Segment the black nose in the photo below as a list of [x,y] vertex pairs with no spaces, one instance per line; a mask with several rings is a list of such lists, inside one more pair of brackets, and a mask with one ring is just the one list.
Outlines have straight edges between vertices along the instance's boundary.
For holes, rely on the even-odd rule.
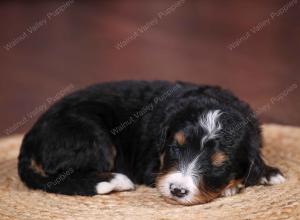
[[180,187],[178,187],[175,185],[174,184],[170,184],[170,191],[172,195],[177,197],[181,198],[187,195],[188,194],[188,190],[184,188]]

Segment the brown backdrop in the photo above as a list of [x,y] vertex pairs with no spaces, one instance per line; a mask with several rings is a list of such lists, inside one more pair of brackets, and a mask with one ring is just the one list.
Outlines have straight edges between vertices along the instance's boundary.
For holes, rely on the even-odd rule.
[[6,1],[0,3],[0,42],[1,88],[0,103],[0,131],[2,136],[27,131],[40,114],[57,99],[72,91],[93,83],[113,80],[132,79],[155,80],[153,79],[181,80],[207,84],[218,84],[230,89],[243,99],[249,102],[258,113],[263,122],[271,122],[295,125],[300,125],[299,77],[300,25],[300,4],[297,0],[285,1],[194,1],[190,0],[154,1],[129,0],[125,1],[82,1],[71,0],[54,2],[34,1]]

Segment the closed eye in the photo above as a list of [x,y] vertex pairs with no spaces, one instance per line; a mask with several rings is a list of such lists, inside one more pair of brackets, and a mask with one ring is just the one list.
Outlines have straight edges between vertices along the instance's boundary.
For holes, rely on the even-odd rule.
[[180,156],[180,152],[181,150],[179,146],[175,144],[171,144],[173,145],[169,145],[169,147],[171,154],[177,158]]

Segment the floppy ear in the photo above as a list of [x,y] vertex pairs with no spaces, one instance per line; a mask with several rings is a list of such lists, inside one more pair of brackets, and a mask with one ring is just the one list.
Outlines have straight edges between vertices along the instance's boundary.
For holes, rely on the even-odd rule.
[[261,157],[260,152],[256,150],[257,151],[249,152],[248,158],[248,162],[247,169],[244,179],[244,185],[247,186],[257,185],[260,181],[263,176],[264,176],[265,172],[266,165]]
[[259,183],[261,179],[264,175],[265,174],[266,166],[261,156],[261,151],[262,143],[260,131],[259,129],[258,132],[249,129],[248,132],[249,132],[248,137],[248,141],[247,141],[249,145],[247,147],[247,165],[246,172],[244,178],[244,185],[247,186],[255,185]]
[[167,126],[162,126],[162,127],[159,132],[160,132],[159,137],[157,141],[157,144],[159,147],[161,153],[164,149],[164,146],[166,142],[168,136],[169,126],[165,125]]
[[248,186],[260,184],[266,184],[270,185],[282,183],[286,180],[285,179],[281,172],[278,168],[272,167],[267,165],[262,158],[261,153],[261,138],[259,134],[260,133],[253,134],[255,135],[250,136],[250,144],[248,150],[248,161],[247,170],[243,181],[245,186]]
[[263,161],[259,152],[255,152],[255,155],[252,156],[252,160],[248,160],[250,161],[250,163],[247,174],[243,181],[245,186],[257,185],[258,184],[271,185],[283,183],[285,180],[284,176],[280,170],[278,168],[269,166]]

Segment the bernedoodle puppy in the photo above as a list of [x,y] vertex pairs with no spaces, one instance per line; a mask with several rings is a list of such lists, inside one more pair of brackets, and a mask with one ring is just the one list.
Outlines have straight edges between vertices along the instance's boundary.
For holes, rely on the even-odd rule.
[[262,139],[259,123],[254,113],[246,103],[238,99],[228,91],[212,86],[201,86],[189,83],[179,82],[174,83],[163,81],[122,81],[95,85],[76,92],[60,100],[41,116],[29,132],[24,137],[20,152],[18,168],[20,178],[28,187],[54,193],[70,195],[86,195],[107,194],[114,191],[134,190],[135,186],[143,184],[147,186],[156,187],[166,201],[187,205],[205,203],[221,196],[228,196],[238,193],[240,188],[260,184],[272,185],[284,182],[284,177],[278,169],[266,165],[261,156]]

